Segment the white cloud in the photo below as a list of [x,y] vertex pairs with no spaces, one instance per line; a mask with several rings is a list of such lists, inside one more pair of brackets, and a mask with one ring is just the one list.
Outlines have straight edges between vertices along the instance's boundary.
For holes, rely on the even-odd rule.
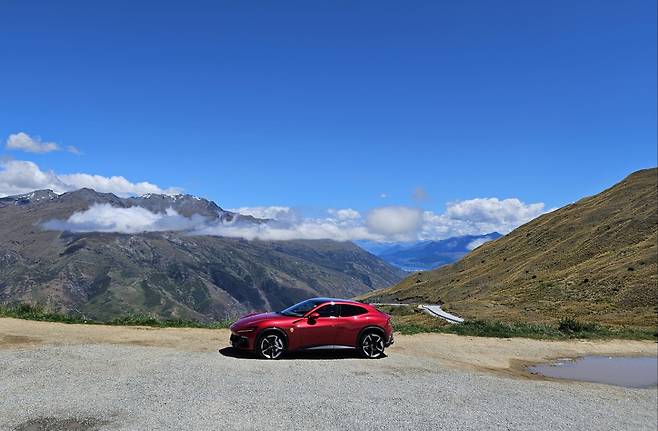
[[345,226],[331,219],[307,219],[297,224],[287,224],[276,222],[262,224],[232,223],[225,224],[217,221],[212,221],[198,215],[184,217],[171,208],[164,213],[153,212],[138,206],[128,208],[116,207],[106,204],[97,204],[84,211],[74,213],[66,220],[52,220],[44,223],[43,228],[50,230],[63,230],[75,232],[103,232],[136,233],[156,231],[183,231],[191,235],[209,235],[266,240],[321,239],[331,239],[343,241],[359,238],[378,240],[383,237],[370,233],[364,226]]
[[191,235],[209,235],[266,240],[325,239],[344,241],[356,239],[384,240],[383,236],[371,232],[362,225],[355,224],[349,225],[337,219],[305,219],[299,222],[289,223],[274,221],[262,224],[240,223],[224,223],[207,219],[198,215],[184,217],[171,208],[164,213],[155,213],[138,206],[129,208],[115,207],[108,204],[97,204],[84,211],[74,213],[66,220],[52,220],[45,223],[43,227],[50,230],[63,230],[77,232],[89,232],[93,231],[104,232],[133,233],[156,231],[183,231]]
[[307,219],[299,223],[287,225],[272,223],[253,225],[209,225],[192,233],[199,234],[247,238],[245,239],[276,240],[315,239],[330,239],[340,241],[345,241],[357,239],[384,240],[383,236],[372,233],[364,227],[359,225],[349,226],[342,225],[331,219]]
[[456,202],[449,203],[446,213],[450,218],[461,220],[468,220],[478,222],[508,223],[515,224],[526,222],[540,214],[544,211],[544,203],[526,204],[515,198],[500,200],[497,198],[480,198]]
[[356,210],[349,208],[344,209],[329,209],[328,212],[331,215],[342,221],[347,220],[355,220],[361,218],[361,214]]
[[368,228],[375,233],[398,240],[404,240],[415,236],[422,223],[422,211],[419,209],[400,206],[385,206],[387,207],[374,208],[368,212],[365,223]]
[[76,154],[80,153],[76,147],[72,146],[68,146],[64,148],[60,147],[56,142],[44,142],[38,137],[32,137],[23,132],[17,132],[19,133],[9,135],[6,142],[6,148],[9,150],[17,150],[34,153],[47,153],[55,151],[67,151]]
[[469,235],[479,235],[494,232],[505,234],[546,212],[543,203],[526,204],[516,198],[500,200],[496,198],[479,198],[449,203],[445,213],[437,214],[427,210],[423,215],[423,225],[420,235],[420,239],[441,239],[454,236]]
[[254,207],[242,207],[230,209],[228,211],[234,212],[245,215],[250,215],[256,218],[285,221],[290,221],[296,219],[297,215],[295,210],[290,207],[284,206],[256,206]]
[[138,206],[126,208],[112,206],[108,204],[95,204],[85,211],[77,212],[70,216],[66,221],[52,220],[45,223],[44,228],[52,230],[63,230],[75,232],[109,232],[136,233],[154,231],[188,231],[205,226],[206,218],[196,214],[189,218],[180,215],[174,210],[170,208],[164,213],[155,213]]
[[181,189],[173,188],[163,189],[156,185],[148,182],[142,182],[132,183],[122,176],[118,176],[106,177],[98,175],[93,175],[81,173],[76,173],[72,174],[66,174],[57,176],[64,182],[73,185],[73,189],[85,188],[91,188],[97,191],[112,193],[123,196],[130,195],[140,195],[149,193],[166,194],[175,194],[180,193]]
[[474,240],[469,243],[466,247],[468,250],[473,250],[478,247],[494,239],[490,237],[483,237]]
[[82,154],[80,150],[76,147],[71,145],[69,145],[65,147],[65,151],[78,155]]
[[67,191],[66,185],[51,171],[42,171],[35,163],[27,161],[11,161],[0,161],[0,196],[26,193],[38,189],[51,189],[57,193],[61,193]]
[[[268,240],[312,239],[361,240],[396,242],[423,240],[434,240],[466,235],[482,235],[496,231],[504,234],[546,212],[543,203],[526,204],[518,199],[478,198],[448,203],[445,213],[440,213],[402,206],[386,206],[374,208],[363,214],[352,208],[328,209],[325,217],[305,217],[300,210],[286,206],[261,206],[236,208],[231,211],[271,221],[267,223],[255,224],[238,223],[226,224],[217,223],[196,215],[189,219],[171,211],[164,213],[153,213],[143,208],[115,208],[108,205],[95,206],[83,212],[72,215],[67,221],[49,221],[48,228],[61,230],[119,232],[127,233],[168,230],[185,231],[191,234],[224,236]],[[154,184],[146,182],[133,183],[120,176],[107,177],[80,173],[63,175],[50,171],[43,171],[32,161],[0,161],[0,196],[25,193],[38,189],[51,189],[58,194],[83,187],[92,188],[100,192],[111,192],[121,196],[161,193],[169,194],[178,193],[179,189],[163,189]],[[474,249],[485,241],[479,240],[468,245]]]
[[146,182],[133,183],[121,176],[103,177],[105,176],[78,173],[61,175],[51,171],[42,171],[37,164],[30,161],[9,160],[0,162],[0,196],[12,195],[26,193],[39,189],[50,189],[57,193],[62,193],[85,187],[92,188],[99,192],[113,193],[122,196],[139,195],[149,193],[157,193],[172,194],[179,193],[181,189],[173,188],[163,189],[154,184]]
[[[319,218],[304,218],[299,211],[288,207],[252,207],[238,208],[236,212],[253,215],[259,218],[270,218],[270,222],[261,224],[239,223],[223,223],[198,216],[183,217],[171,209],[164,213],[154,213],[140,207],[123,208],[113,207],[107,204],[93,206],[88,210],[76,213],[64,221],[50,221],[44,225],[48,229],[78,231],[94,231],[132,233],[150,231],[183,231],[191,235],[209,235],[266,240],[329,239],[342,241],[353,240],[366,240],[382,242],[412,241],[422,239],[439,239],[470,234],[484,234],[496,231],[505,233],[533,217],[541,214],[542,204],[518,205],[516,199],[500,201],[517,209],[517,216],[511,215],[512,209],[502,210],[497,206],[491,206],[491,199],[477,199],[472,201],[456,202],[449,205],[446,213],[440,214],[402,206],[389,206],[371,209],[364,219],[359,212],[352,209],[328,210],[329,217]],[[473,249],[485,242],[488,238],[469,243],[469,248]],[[492,214],[486,213],[487,208],[492,209]],[[480,208],[476,202],[484,202]]]

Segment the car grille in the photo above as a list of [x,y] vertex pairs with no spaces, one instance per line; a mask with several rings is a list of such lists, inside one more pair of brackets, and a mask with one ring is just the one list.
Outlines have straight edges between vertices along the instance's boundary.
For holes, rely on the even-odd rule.
[[246,337],[240,336],[236,334],[231,334],[230,339],[230,341],[233,347],[240,348],[248,347],[248,340]]

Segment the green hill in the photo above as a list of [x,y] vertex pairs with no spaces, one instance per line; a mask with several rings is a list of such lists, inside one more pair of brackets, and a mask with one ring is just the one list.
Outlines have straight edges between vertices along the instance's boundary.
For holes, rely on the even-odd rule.
[[479,247],[457,263],[427,272],[415,273],[393,287],[368,293],[362,297],[369,301],[388,301],[440,303],[448,310],[468,318],[537,321],[551,321],[565,316],[603,323],[652,326],[657,324],[658,300],[657,248],[658,236],[658,198],[657,168],[637,171],[607,190],[544,215],[520,227],[503,237]]

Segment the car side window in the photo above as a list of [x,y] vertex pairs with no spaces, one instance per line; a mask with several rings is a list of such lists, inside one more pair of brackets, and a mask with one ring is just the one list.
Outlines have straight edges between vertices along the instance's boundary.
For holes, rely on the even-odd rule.
[[341,317],[350,317],[359,315],[367,313],[367,310],[364,308],[359,306],[343,304],[341,307],[341,311],[340,313]]
[[330,304],[321,307],[317,310],[316,311],[320,316],[321,317],[338,317],[339,315],[339,305],[335,304]]

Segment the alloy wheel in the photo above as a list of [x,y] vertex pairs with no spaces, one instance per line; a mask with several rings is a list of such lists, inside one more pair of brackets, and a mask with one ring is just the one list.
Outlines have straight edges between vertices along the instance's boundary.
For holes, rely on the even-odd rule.
[[279,335],[275,334],[270,334],[262,338],[260,342],[260,351],[262,356],[267,359],[276,359],[280,357],[284,351],[284,344],[282,339]]
[[377,358],[383,355],[385,346],[383,337],[376,333],[368,333],[363,339],[361,345],[361,349],[364,355],[369,358]]

